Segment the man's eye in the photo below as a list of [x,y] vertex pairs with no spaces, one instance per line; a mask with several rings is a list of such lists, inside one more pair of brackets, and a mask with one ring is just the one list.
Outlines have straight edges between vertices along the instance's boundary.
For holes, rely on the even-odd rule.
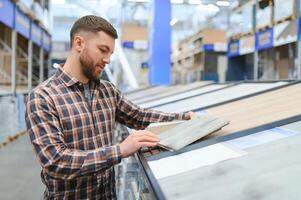
[[98,49],[103,53],[107,52],[105,51],[107,50],[102,49]]

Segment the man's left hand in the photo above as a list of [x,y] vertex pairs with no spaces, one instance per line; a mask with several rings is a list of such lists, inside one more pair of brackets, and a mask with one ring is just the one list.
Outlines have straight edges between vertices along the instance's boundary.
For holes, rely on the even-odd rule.
[[190,111],[187,113],[190,118],[189,117],[190,120],[198,117],[198,114],[194,112]]

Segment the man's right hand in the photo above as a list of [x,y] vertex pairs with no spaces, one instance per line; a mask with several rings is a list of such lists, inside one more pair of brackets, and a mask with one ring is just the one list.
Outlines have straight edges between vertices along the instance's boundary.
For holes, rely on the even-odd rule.
[[152,147],[158,145],[159,140],[159,136],[156,135],[146,130],[139,130],[137,131],[133,131],[120,145],[121,154],[122,158],[128,157],[129,156],[133,154],[142,147]]

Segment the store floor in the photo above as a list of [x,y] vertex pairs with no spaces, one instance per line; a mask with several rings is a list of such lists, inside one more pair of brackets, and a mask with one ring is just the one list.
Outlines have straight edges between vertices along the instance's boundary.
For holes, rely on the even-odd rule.
[[24,135],[15,141],[0,149],[0,199],[7,200],[14,200],[18,199],[27,200],[35,200],[42,199],[44,188],[40,178],[40,166],[37,161],[31,145],[29,139],[28,135]]

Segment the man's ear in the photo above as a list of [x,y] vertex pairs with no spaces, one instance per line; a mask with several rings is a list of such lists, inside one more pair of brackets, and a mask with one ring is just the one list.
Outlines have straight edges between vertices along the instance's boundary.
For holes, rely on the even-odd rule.
[[82,36],[78,35],[76,35],[73,40],[73,47],[79,54],[83,49],[85,44],[84,44],[85,42]]

